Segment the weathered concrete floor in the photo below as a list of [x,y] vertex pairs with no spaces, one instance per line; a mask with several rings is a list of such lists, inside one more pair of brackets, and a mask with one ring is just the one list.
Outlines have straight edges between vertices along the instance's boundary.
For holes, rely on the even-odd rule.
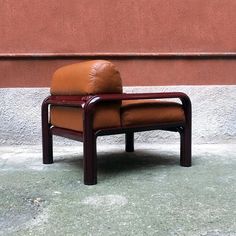
[[130,235],[186,235],[193,236],[201,235],[218,236],[227,235],[232,236],[236,234],[236,145],[208,145],[194,146],[193,165],[190,169],[178,166],[178,146],[171,146],[167,145],[161,146],[138,146],[135,153],[129,155],[123,151],[123,147],[117,146],[104,146],[99,148],[99,167],[98,184],[94,186],[84,186],[82,180],[82,146],[65,148],[59,147],[55,148],[55,163],[51,165],[41,165],[41,147],[28,146],[0,147],[0,235]]

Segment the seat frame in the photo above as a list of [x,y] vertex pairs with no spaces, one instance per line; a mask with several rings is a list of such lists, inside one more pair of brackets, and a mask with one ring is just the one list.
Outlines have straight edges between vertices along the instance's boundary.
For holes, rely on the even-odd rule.
[[[125,133],[125,145],[127,152],[134,152],[134,133],[137,132],[153,130],[162,130],[178,132],[180,133],[180,166],[191,167],[191,131],[192,115],[191,106],[191,102],[189,98],[186,94],[179,92],[165,92],[163,93],[158,93],[112,94],[103,94],[87,96],[50,96],[45,99],[42,104],[42,136],[43,158],[43,164],[53,164],[53,135],[59,136],[83,142],[84,160],[83,158],[84,176],[84,184],[89,185],[93,185],[97,183],[97,161],[96,140],[98,136],[118,134]],[[165,99],[167,98],[177,98],[181,100],[185,116],[185,122],[173,122],[153,124],[147,125],[119,127],[109,128],[94,130],[92,126],[93,122],[93,115],[96,108],[96,104],[101,102],[108,101],[134,100],[145,99]],[[76,107],[84,108],[83,127],[83,132],[80,132],[72,130],[56,127],[50,124],[49,113],[49,105],[57,106]]]

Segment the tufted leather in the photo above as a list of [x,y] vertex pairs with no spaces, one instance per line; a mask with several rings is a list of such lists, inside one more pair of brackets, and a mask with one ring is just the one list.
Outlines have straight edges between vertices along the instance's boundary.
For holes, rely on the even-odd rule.
[[111,62],[103,60],[92,60],[94,61],[89,61],[65,66],[58,69],[54,74],[52,80],[50,93],[53,95],[83,95],[94,94],[117,93],[122,93],[122,83],[119,71],[115,67]]

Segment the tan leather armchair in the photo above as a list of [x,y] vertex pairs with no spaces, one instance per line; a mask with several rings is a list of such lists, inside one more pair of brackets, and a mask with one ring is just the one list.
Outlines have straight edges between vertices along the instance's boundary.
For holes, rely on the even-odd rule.
[[[177,92],[159,93],[124,94],[122,90],[122,80],[119,72],[111,62],[103,60],[95,60],[70,65],[59,68],[53,75],[50,93],[52,94],[45,99],[42,105],[42,130],[43,152],[43,164],[53,164],[52,136],[56,135],[80,141],[84,143],[84,183],[88,185],[92,185],[97,183],[97,164],[96,139],[98,136],[124,133],[126,136],[126,152],[134,152],[134,132],[153,130],[163,130],[179,132],[181,139],[180,151],[181,149],[180,162],[181,166],[191,166],[191,103],[189,98],[186,94]],[[166,98],[179,98],[182,104],[174,102],[162,100]]]

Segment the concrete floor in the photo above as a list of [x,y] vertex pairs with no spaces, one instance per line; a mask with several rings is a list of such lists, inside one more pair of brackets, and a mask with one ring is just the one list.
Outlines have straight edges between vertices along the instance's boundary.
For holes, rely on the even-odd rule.
[[193,157],[193,165],[190,169],[178,166],[179,151],[177,145],[136,145],[136,151],[132,154],[123,152],[124,146],[99,146],[98,184],[94,186],[84,186],[82,179],[82,147],[55,147],[55,163],[51,165],[41,165],[41,146],[0,146],[0,235],[94,235],[98,236],[117,235],[155,235],[166,236],[170,235],[236,236],[236,145],[206,145],[194,146]]

